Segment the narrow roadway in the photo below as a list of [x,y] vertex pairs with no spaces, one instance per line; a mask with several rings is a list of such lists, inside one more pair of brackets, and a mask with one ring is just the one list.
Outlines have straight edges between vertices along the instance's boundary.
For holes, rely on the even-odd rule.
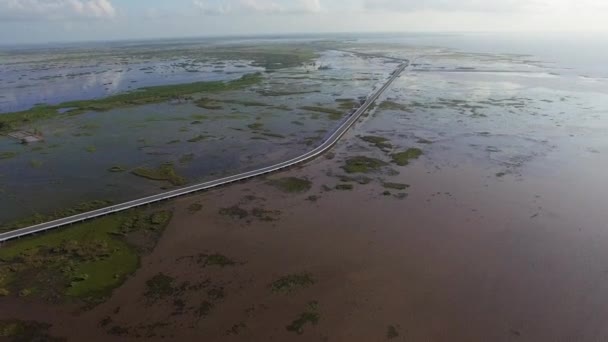
[[409,61],[406,60],[395,70],[385,84],[376,92],[367,98],[366,102],[353,113],[318,147],[296,158],[263,168],[203,183],[182,188],[147,197],[68,217],[0,234],[0,243],[17,238],[43,232],[64,226],[123,211],[133,208],[205,190],[283,170],[292,166],[309,161],[313,159],[332,148],[333,146],[363,114],[409,65]]

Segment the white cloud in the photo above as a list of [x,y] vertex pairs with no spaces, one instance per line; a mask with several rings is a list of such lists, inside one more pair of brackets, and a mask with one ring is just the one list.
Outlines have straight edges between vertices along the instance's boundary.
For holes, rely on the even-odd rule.
[[216,15],[242,13],[315,13],[321,11],[321,0],[193,0],[193,4],[204,14],[211,15]]
[[5,20],[55,20],[76,19],[81,18],[85,19],[98,18],[111,18],[116,16],[116,10],[109,0],[0,0],[0,19]]
[[502,13],[521,12],[539,12],[548,11],[550,12],[568,10],[583,11],[591,11],[604,10],[608,9],[608,3],[604,0],[422,0],[362,0],[363,10],[368,10],[410,12],[425,10],[441,12],[498,12]]

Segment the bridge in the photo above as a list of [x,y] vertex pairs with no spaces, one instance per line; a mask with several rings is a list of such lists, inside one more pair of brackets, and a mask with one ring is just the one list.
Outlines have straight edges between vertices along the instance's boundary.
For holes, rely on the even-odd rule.
[[65,226],[82,222],[103,216],[154,203],[198,192],[280,171],[311,160],[331,149],[380,96],[400,75],[409,65],[409,61],[404,60],[380,89],[373,93],[356,111],[352,112],[332,134],[327,137],[323,143],[314,149],[298,157],[273,165],[259,169],[211,181],[190,186],[135,200],[72,216],[11,231],[0,234],[0,243],[26,236],[47,231]]

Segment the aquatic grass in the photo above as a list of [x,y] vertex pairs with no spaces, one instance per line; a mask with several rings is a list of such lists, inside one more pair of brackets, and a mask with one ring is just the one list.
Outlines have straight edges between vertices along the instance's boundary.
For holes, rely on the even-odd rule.
[[17,156],[18,154],[18,153],[10,151],[6,151],[8,152],[0,152],[0,160],[7,159],[11,159]]
[[279,189],[284,192],[289,193],[301,193],[306,192],[311,189],[312,182],[307,179],[294,177],[283,178],[270,181],[267,183]]
[[50,214],[35,214],[30,217],[6,223],[0,226],[0,231],[10,231],[34,225],[59,219],[106,207],[112,204],[112,201],[102,200],[92,200],[94,201],[83,202],[72,207],[56,211]]
[[424,152],[420,149],[416,148],[410,148],[405,151],[392,154],[391,153],[392,162],[400,166],[405,166],[409,164],[410,160],[414,159],[418,159],[423,153]]
[[389,139],[383,137],[375,136],[359,136],[360,139],[373,145],[382,150],[387,150],[392,148],[393,146],[389,141]]
[[339,184],[335,186],[335,189],[338,190],[345,191],[349,191],[354,189],[354,185],[350,184]]
[[328,114],[328,118],[331,120],[339,120],[346,114],[341,110],[316,106],[301,106],[300,109],[309,111],[317,113]]
[[290,294],[297,291],[308,287],[313,285],[315,281],[311,273],[299,273],[297,274],[291,274],[280,278],[270,284],[271,291],[274,293]]
[[[90,304],[96,304],[108,297],[113,290],[124,282],[139,266],[139,259],[142,254],[150,250],[154,245],[171,219],[171,212],[163,211],[146,214],[138,210],[131,211],[104,217],[8,243],[0,249],[1,271],[4,265],[12,270],[10,277],[0,280],[0,287],[11,289],[13,293],[23,293],[27,291],[30,295],[58,302],[76,300]],[[141,237],[135,240],[129,238],[130,234],[136,234]]]
[[113,109],[143,105],[168,101],[175,98],[198,93],[216,92],[240,89],[259,83],[263,78],[262,73],[246,74],[237,80],[225,82],[221,81],[199,82],[184,84],[158,86],[141,88],[137,90],[110,96],[102,99],[74,101],[67,102],[56,105],[40,105],[24,111],[0,114],[0,132],[10,131],[26,124],[60,115],[60,110],[64,108],[70,108],[65,114],[74,115],[92,111],[101,112],[108,111]]
[[401,190],[405,190],[410,187],[408,184],[386,182],[385,182],[382,184],[385,189]]
[[121,166],[117,166],[119,165],[115,166],[114,166],[108,169],[108,172],[117,173],[123,172],[127,170]]
[[298,316],[299,317],[286,327],[286,331],[293,332],[299,335],[303,334],[305,326],[309,324],[312,325],[317,325],[320,319],[320,315],[318,311],[318,302],[312,300],[307,306],[306,310]]
[[141,167],[135,169],[130,172],[134,175],[151,180],[160,181],[166,181],[172,184],[172,185],[179,186],[187,184],[187,180],[183,177],[177,174],[172,163],[164,163],[156,169]]
[[345,165],[341,167],[345,172],[350,173],[367,173],[371,172],[376,171],[385,166],[389,164],[379,159],[362,156],[356,156],[350,158],[346,160]]

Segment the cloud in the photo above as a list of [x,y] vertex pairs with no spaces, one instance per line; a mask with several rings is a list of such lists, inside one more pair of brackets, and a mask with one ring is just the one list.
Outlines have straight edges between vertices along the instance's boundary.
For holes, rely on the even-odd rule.
[[25,20],[54,20],[77,19],[112,18],[116,16],[116,10],[109,0],[0,0],[0,19],[16,21]]
[[521,12],[535,12],[569,10],[589,11],[600,10],[605,10],[608,6],[604,0],[423,0],[363,0],[363,10],[368,10],[410,12],[425,10],[443,12],[498,12],[502,13]]
[[221,15],[251,13],[263,13],[267,14],[282,13],[315,13],[321,11],[321,0],[194,0],[193,3],[204,15]]
[[428,10],[437,11],[476,11],[483,12],[510,12],[523,10],[535,6],[538,0],[502,0],[498,1],[486,0],[426,0],[422,1],[416,0],[364,0],[364,8],[370,10],[412,11]]

